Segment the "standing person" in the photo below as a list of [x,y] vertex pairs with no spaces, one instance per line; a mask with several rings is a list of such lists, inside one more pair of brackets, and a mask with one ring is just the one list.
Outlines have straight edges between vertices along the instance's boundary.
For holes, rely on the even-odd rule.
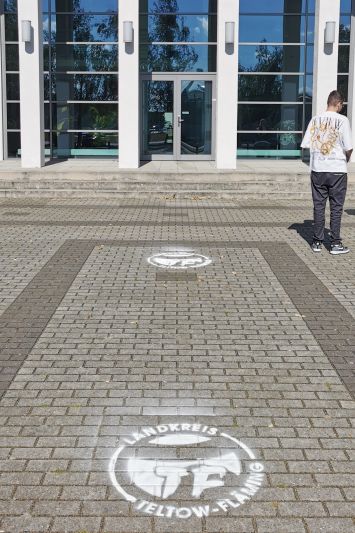
[[310,157],[312,194],[314,207],[314,234],[312,246],[313,252],[320,252],[324,240],[325,218],[325,211],[327,199],[329,198],[331,212],[330,217],[331,241],[330,253],[334,255],[349,253],[349,248],[343,245],[340,234],[341,222],[347,187],[347,163],[350,159],[353,149],[351,131],[349,121],[346,117],[340,114],[344,103],[342,95],[337,91],[332,91],[328,97],[327,106],[327,111],[312,118],[309,124],[304,138],[301,144],[302,148],[310,148]]

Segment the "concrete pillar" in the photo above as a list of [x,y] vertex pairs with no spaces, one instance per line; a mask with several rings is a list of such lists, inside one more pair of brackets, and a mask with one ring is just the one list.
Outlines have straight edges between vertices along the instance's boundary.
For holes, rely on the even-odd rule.
[[[355,147],[355,3],[353,0],[352,6],[351,29],[350,56],[349,72],[348,113],[348,117],[350,121],[352,127],[353,141],[354,149]],[[355,153],[353,153],[352,162],[355,162]]]
[[[140,120],[139,81],[139,0],[121,0],[119,3],[119,164],[120,168],[134,169],[139,167],[140,161],[140,131],[139,124]],[[125,21],[133,21],[133,43],[127,43],[123,42],[123,25]]]
[[[314,56],[313,106],[313,114],[317,114],[322,112],[326,109],[328,93],[337,88],[338,47],[339,35],[340,7],[340,0],[316,0],[315,33]],[[336,27],[335,44],[325,44],[324,34],[327,21],[336,21]]]
[[6,86],[5,71],[5,41],[4,0],[0,0],[0,40],[1,38],[0,47],[0,161],[4,160],[5,154],[5,147],[6,127],[4,113],[4,108],[6,97],[5,90]]
[[[238,94],[238,52],[239,18],[239,0],[224,0],[218,2],[218,34],[217,57],[217,95],[216,118],[216,166],[220,169],[236,169],[237,134],[237,116],[238,108],[237,104]],[[234,44],[225,44],[225,28],[226,22],[234,22],[235,26]]]
[[[20,109],[21,131],[21,163],[23,168],[38,168],[44,166],[44,115],[43,72],[42,5],[41,0],[18,0],[19,53],[20,83]],[[29,20],[31,23],[31,39],[29,43],[22,42],[22,21]]]

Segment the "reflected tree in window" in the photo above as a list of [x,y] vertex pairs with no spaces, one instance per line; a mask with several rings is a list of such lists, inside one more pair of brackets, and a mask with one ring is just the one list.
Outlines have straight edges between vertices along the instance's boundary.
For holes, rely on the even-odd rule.
[[[69,101],[94,101],[117,100],[117,84],[110,72],[117,72],[117,46],[106,44],[104,41],[117,41],[117,14],[107,15],[98,19],[88,13],[84,13],[80,6],[80,0],[69,0],[66,7],[68,12],[73,14],[67,16],[57,13],[54,25],[52,19],[49,37],[51,43],[50,68],[52,99],[63,104]],[[75,120],[75,129],[118,129],[117,114],[110,114],[110,120],[107,114],[99,114],[94,104],[86,107],[86,116],[82,111],[74,117],[75,109],[72,105],[58,105],[52,107],[53,123],[53,129],[58,132],[57,140],[59,149],[69,150],[70,136],[65,133],[71,123]],[[90,144],[97,138],[102,143],[101,135],[89,136],[85,133],[77,132],[75,148],[86,146],[90,136]],[[86,72],[68,76],[63,73],[69,70]],[[90,42],[96,39],[104,44],[78,44],[82,42]],[[107,72],[108,75],[97,75],[96,72]],[[106,96],[111,92],[111,99]],[[62,44],[67,42],[77,44]],[[95,20],[100,22],[94,24]]]
[[349,26],[342,23],[341,23],[339,27],[339,43],[350,43],[350,35],[351,31]]
[[[268,76],[242,76],[240,80],[239,89],[240,98],[243,100],[264,101],[272,100],[273,101],[280,101],[282,96],[282,83],[278,75],[270,75]],[[283,52],[281,48],[259,45],[256,53],[257,63],[254,68],[246,68],[239,63],[239,73],[248,72],[278,72],[282,71],[283,59]]]
[[[184,23],[184,17],[178,14],[179,9],[177,0],[155,0],[151,15],[155,15],[154,22],[150,27],[146,29],[149,41],[157,43],[161,42],[165,43],[184,42],[189,40],[190,29]],[[189,71],[198,62],[198,55],[192,47],[188,45],[181,46],[159,46],[148,48],[147,62],[148,70],[152,71],[156,70],[163,71]]]

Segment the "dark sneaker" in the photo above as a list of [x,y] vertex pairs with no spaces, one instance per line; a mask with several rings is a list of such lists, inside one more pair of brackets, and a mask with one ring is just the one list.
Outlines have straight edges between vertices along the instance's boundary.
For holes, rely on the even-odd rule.
[[311,246],[311,248],[313,252],[317,253],[321,252],[322,248],[322,243],[319,241],[314,241]]
[[345,246],[341,243],[337,244],[331,245],[330,252],[330,254],[335,255],[346,254],[350,252],[349,248]]

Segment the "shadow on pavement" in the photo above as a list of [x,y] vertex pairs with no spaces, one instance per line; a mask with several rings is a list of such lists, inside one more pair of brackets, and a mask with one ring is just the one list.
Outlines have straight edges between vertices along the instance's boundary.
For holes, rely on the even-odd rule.
[[345,209],[345,213],[347,213],[349,215],[354,215],[355,217],[355,209]]
[[304,222],[302,223],[295,223],[291,225],[288,229],[291,230],[296,230],[299,235],[310,245],[312,243],[313,239],[313,221],[311,220],[304,220]]
[[[296,230],[299,235],[310,245],[312,244],[313,238],[313,220],[304,220],[304,222],[302,223],[295,223],[291,225],[288,229],[291,230]],[[324,243],[326,244],[330,240],[329,235],[330,237],[330,229],[326,228],[325,229],[325,238]]]

